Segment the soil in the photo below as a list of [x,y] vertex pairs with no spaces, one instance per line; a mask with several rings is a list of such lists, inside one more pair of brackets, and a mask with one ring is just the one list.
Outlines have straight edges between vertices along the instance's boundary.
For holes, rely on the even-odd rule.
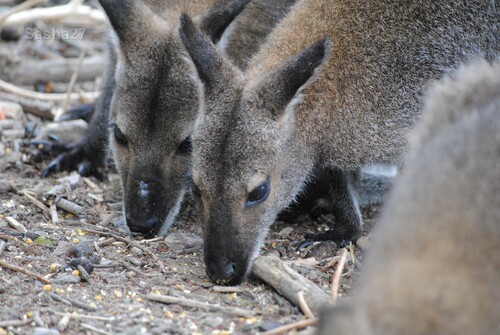
[[[41,172],[54,155],[48,155],[45,147],[29,144],[38,129],[52,121],[25,113],[4,129],[0,145],[0,260],[43,277],[50,285],[18,271],[0,267],[0,334],[140,334],[254,334],[303,319],[301,311],[267,285],[252,277],[242,285],[227,292],[211,283],[205,273],[199,240],[190,235],[202,236],[200,225],[196,222],[188,200],[177,223],[167,234],[178,234],[148,240],[132,239],[126,234],[121,217],[121,193],[119,178],[112,166],[102,182],[92,178],[82,178],[74,172],[61,172],[44,179],[40,177]],[[265,243],[262,254],[277,254],[282,260],[291,261],[297,271],[328,292],[336,265],[332,259],[338,252],[338,246],[330,242],[315,243],[296,251],[307,233],[325,231],[335,219],[330,215],[322,215],[316,221],[302,215],[293,222],[276,222]],[[14,52],[22,61],[78,57],[84,44],[88,52],[96,55],[104,53],[105,28],[87,28],[82,40],[66,41],[54,35],[49,39],[30,39],[21,31],[18,41],[0,41],[0,49]],[[236,311],[228,313],[215,312],[173,304],[168,305],[145,299],[149,293],[166,295],[217,305],[246,310],[254,316],[240,316]],[[357,280],[363,255],[357,247],[349,246],[356,261],[349,255],[340,286],[340,300],[349,295]],[[60,197],[84,208],[78,216],[57,207],[56,217],[48,210]],[[370,231],[379,208],[364,210],[366,229]],[[52,91],[62,83],[42,82],[28,88],[33,90]],[[39,23],[29,26],[35,29],[66,29],[61,26]],[[58,199],[46,193],[57,185],[61,186]],[[27,230],[12,228],[7,218],[13,218]],[[80,87],[94,89],[97,83],[78,83]],[[9,127],[28,130],[23,132],[5,132]],[[318,262],[311,265],[303,260],[311,257]],[[311,333],[312,327],[301,332]],[[91,274],[87,277],[81,267]]]

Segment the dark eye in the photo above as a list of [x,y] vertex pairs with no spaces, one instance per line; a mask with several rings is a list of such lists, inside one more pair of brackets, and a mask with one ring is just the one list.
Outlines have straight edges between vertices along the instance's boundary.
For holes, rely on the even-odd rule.
[[114,135],[114,137],[117,143],[123,146],[127,146],[128,145],[128,141],[127,139],[117,125],[115,124],[113,129]]
[[191,154],[192,150],[192,146],[191,137],[187,137],[183,142],[181,142],[177,149],[176,154],[177,155],[187,155]]
[[247,208],[256,206],[257,205],[265,201],[269,195],[270,191],[270,179],[269,176],[265,182],[261,184],[253,190],[249,194],[245,205]]

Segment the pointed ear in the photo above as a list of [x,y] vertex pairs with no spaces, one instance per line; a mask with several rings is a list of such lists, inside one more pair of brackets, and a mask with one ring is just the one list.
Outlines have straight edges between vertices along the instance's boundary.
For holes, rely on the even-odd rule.
[[231,23],[244,9],[250,0],[220,0],[210,7],[207,13],[203,15],[199,21],[199,26],[202,32],[208,35],[213,43],[217,43],[220,39],[226,29]]
[[117,35],[120,42],[121,49],[126,53],[128,50],[133,51],[140,47],[147,40],[156,34],[155,31],[158,31],[163,23],[159,17],[152,12],[150,8],[141,1],[127,0],[98,0],[107,15],[113,28]]
[[179,30],[182,41],[188,52],[197,70],[199,76],[207,90],[216,85],[218,79],[223,77],[226,60],[219,52],[208,36],[204,33],[200,32],[190,17],[186,14],[182,14],[181,18],[181,22]]
[[257,84],[255,91],[257,98],[265,109],[270,111],[274,119],[278,119],[284,114],[287,107],[311,78],[318,67],[326,61],[329,48],[329,40],[325,38],[318,41],[295,55],[290,57],[273,71],[264,76]]

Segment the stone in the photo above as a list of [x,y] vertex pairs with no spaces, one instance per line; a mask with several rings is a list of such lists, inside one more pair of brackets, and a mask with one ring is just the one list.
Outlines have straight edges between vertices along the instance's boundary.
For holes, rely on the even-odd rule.
[[203,239],[198,236],[194,234],[188,233],[171,233],[165,238],[165,242],[168,247],[173,251],[177,251],[197,247],[201,247],[203,244]]

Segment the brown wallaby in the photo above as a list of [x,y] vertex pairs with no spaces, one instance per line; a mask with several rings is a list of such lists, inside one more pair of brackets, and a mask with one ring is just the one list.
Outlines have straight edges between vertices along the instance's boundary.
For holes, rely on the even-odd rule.
[[[79,164],[79,172],[96,174],[104,164],[110,120],[112,124],[110,143],[122,181],[126,222],[132,232],[148,235],[163,234],[173,221],[177,213],[189,180],[190,148],[190,135],[198,112],[201,93],[197,81],[191,77],[194,72],[191,61],[178,37],[178,25],[180,13],[185,12],[197,15],[198,26],[216,43],[223,35],[225,29],[239,13],[243,11],[232,25],[230,37],[224,44],[227,51],[242,63],[264,39],[264,35],[281,19],[292,0],[252,0],[244,10],[247,0],[212,0],[168,1],[148,0],[144,2],[101,0],[102,4],[118,37],[116,50],[112,49],[111,56],[119,59],[111,59],[104,90],[90,127],[90,134],[80,142],[70,146],[71,151],[60,156],[47,167],[46,173],[61,168],[71,168]],[[253,17],[262,24],[258,27],[249,26],[252,21],[244,17]],[[236,44],[235,32],[245,37],[243,43]],[[118,66],[115,74],[116,62]]]
[[204,86],[204,108],[194,133],[193,192],[198,199],[204,226],[204,255],[207,272],[212,280],[235,284],[244,279],[270,227],[280,210],[289,205],[303,188],[312,171],[319,166],[330,170],[332,199],[337,208],[336,215],[338,222],[329,233],[319,237],[337,240],[357,238],[362,232],[362,222],[357,203],[357,187],[359,180],[359,168],[366,164],[377,163],[399,164],[406,147],[406,137],[418,116],[423,92],[430,81],[457,67],[460,62],[479,56],[492,59],[499,50],[498,29],[498,7],[494,1],[360,1],[300,0],[271,33],[244,73],[231,64],[193,24],[187,15],[181,18],[181,37],[196,66],[198,75]]
[[500,291],[498,287],[500,280],[500,179],[500,69],[500,62],[492,66],[485,62],[470,65],[459,71],[456,80],[447,78],[434,88],[428,99],[422,120],[412,139],[410,153],[401,176],[396,185],[374,234],[372,247],[367,258],[362,280],[352,300],[324,312],[320,323],[319,334],[500,334]]

